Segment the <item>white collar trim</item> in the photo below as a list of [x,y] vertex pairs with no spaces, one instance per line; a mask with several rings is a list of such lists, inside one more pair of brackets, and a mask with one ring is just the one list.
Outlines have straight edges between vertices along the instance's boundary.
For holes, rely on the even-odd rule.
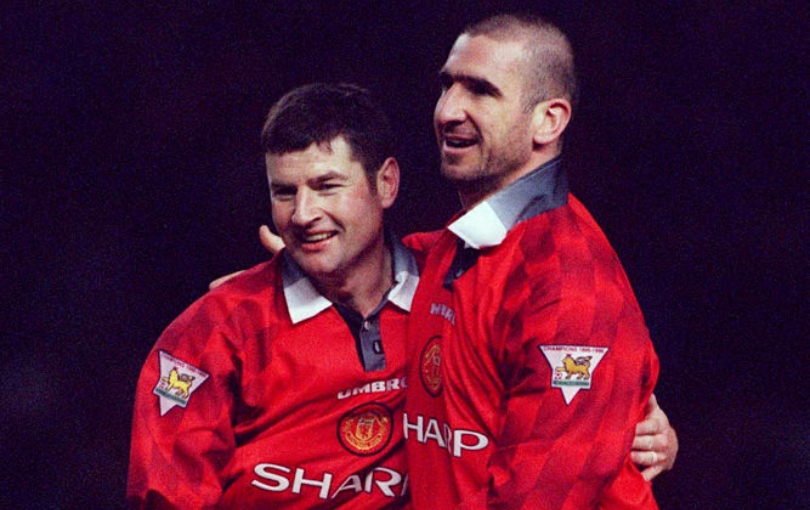
[[[313,317],[329,308],[333,303],[323,296],[295,263],[285,254],[282,267],[283,288],[289,314],[294,325],[298,323]],[[391,234],[392,258],[395,284],[388,293],[386,299],[406,312],[410,312],[413,299],[419,280],[416,262],[409,250],[397,239]]]
[[509,231],[500,219],[488,201],[479,204],[449,225],[448,229],[464,241],[469,246],[475,249],[481,249],[499,245],[504,239]]

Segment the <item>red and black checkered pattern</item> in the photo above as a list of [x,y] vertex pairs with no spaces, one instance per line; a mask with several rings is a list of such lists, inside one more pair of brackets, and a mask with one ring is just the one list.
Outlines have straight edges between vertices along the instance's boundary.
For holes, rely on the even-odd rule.
[[[294,326],[290,320],[282,288],[279,256],[272,261],[258,266],[202,297],[173,322],[160,338],[145,363],[138,383],[134,415],[128,498],[134,507],[195,509],[210,508],[250,509],[255,508],[301,509],[322,508],[373,509],[401,507],[405,503],[406,471],[400,427],[403,397],[405,313],[388,302],[381,314],[380,325],[386,356],[386,369],[367,373],[359,360],[354,338],[334,306]],[[159,378],[159,349],[210,374],[209,378],[191,393],[186,409],[176,406],[161,417],[154,388]]]
[[[515,225],[500,245],[480,250],[477,261],[448,287],[443,285],[457,248],[457,237],[446,230],[429,254],[413,306],[407,349],[409,388],[404,425],[411,476],[411,491],[415,508],[502,508],[517,509],[657,508],[649,486],[628,459],[636,423],[643,417],[645,405],[658,377],[658,361],[640,310],[619,260],[597,224],[582,205],[569,194],[568,203]],[[591,376],[591,388],[580,390],[567,405],[560,388],[551,387],[553,368],[539,347],[546,345],[600,346],[609,349]]]

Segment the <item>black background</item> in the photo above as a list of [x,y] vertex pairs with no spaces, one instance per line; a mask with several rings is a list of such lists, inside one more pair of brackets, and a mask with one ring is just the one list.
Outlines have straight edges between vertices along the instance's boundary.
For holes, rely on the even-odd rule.
[[[255,230],[270,217],[258,134],[268,107],[287,89],[310,81],[354,81],[371,88],[392,116],[401,135],[405,188],[390,219],[401,233],[440,227],[458,206],[454,193],[440,180],[430,117],[438,91],[436,74],[459,30],[469,21],[496,11],[485,2],[435,0],[424,2],[113,2],[7,0],[0,7],[0,136],[2,179],[3,346],[0,364],[0,508],[123,508],[133,390],[142,360],[164,327],[206,289],[212,278],[264,260]],[[679,433],[682,446],[676,469],[655,481],[659,504],[666,509],[810,508],[806,330],[807,249],[807,4],[803,2],[591,1],[520,2],[557,22],[568,32],[577,52],[583,95],[565,147],[574,191],[599,221],[621,257],[644,310],[663,365],[657,394]]]

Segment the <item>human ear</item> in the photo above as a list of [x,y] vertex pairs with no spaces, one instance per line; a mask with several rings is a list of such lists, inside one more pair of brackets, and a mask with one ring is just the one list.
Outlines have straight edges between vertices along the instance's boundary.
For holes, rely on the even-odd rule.
[[533,142],[537,145],[541,146],[551,144],[559,140],[571,119],[572,109],[570,102],[566,99],[562,98],[553,98],[536,104],[533,114]]
[[377,194],[381,202],[382,208],[388,208],[393,204],[397,196],[400,182],[400,170],[397,160],[392,157],[388,157],[385,161],[376,175],[376,186]]

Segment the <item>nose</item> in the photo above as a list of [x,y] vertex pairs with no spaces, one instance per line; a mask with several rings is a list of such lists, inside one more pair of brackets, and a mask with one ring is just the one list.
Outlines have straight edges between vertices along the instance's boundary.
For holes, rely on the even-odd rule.
[[293,223],[298,226],[307,226],[319,218],[321,213],[318,203],[317,197],[310,193],[304,190],[299,190],[295,197],[294,206],[294,210],[291,218]]
[[453,122],[460,123],[464,121],[465,113],[463,102],[463,92],[462,87],[458,84],[453,84],[442,92],[442,94],[438,100],[434,112],[434,121],[437,126],[442,126]]

